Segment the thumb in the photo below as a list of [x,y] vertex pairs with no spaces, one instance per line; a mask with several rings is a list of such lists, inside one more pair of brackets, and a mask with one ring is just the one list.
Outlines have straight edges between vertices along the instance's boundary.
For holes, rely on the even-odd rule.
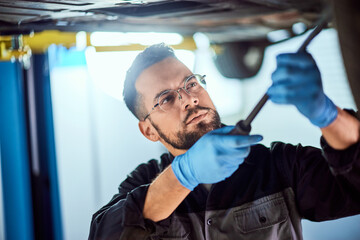
[[262,141],[263,137],[260,135],[225,135],[221,137],[221,141],[218,141],[218,146],[224,147],[226,148],[230,147],[231,148],[237,148],[246,147],[257,144],[258,142]]

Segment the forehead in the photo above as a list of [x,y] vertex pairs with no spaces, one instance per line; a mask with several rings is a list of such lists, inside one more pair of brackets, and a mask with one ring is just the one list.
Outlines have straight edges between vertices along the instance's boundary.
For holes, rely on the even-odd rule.
[[192,74],[192,73],[183,63],[176,59],[172,57],[168,57],[144,70],[139,76],[136,82],[135,86],[137,91],[143,96],[144,100],[148,102],[153,100],[154,96],[161,91],[168,89],[174,89],[178,88],[180,83],[184,80],[184,78]]

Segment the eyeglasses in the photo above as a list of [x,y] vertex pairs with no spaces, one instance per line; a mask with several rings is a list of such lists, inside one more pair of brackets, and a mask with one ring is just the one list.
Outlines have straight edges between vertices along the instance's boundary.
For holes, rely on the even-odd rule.
[[158,98],[156,103],[152,108],[150,112],[144,117],[144,122],[156,107],[159,107],[165,112],[169,111],[175,107],[178,101],[177,100],[177,99],[181,101],[182,97],[179,92],[182,88],[187,94],[194,96],[195,95],[206,88],[206,83],[205,79],[206,75],[194,74],[193,74],[186,79],[184,83],[184,87],[180,88],[177,90],[167,90],[161,93]]

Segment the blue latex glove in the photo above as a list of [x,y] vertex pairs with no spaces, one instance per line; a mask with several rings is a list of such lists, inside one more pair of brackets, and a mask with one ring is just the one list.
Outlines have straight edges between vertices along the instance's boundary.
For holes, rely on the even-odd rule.
[[321,128],[325,127],[332,123],[336,118],[338,112],[336,107],[332,101],[324,94],[319,70],[314,60],[310,54],[306,52],[299,53],[281,54],[277,56],[277,68],[272,75],[273,84],[268,90],[267,94],[274,103],[287,104],[291,104],[295,105],[297,109],[315,125]]
[[232,175],[244,161],[250,151],[250,146],[253,145],[262,140],[262,136],[258,135],[245,136],[237,135],[227,135],[235,126],[227,126],[210,132],[201,137],[187,152],[176,157],[171,164],[173,172],[182,185],[191,190],[192,190],[200,183],[217,183]]

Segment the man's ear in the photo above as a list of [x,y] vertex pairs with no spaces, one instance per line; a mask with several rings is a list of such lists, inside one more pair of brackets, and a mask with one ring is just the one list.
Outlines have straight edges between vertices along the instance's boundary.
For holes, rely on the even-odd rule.
[[159,136],[156,130],[149,121],[139,121],[138,125],[141,132],[146,138],[154,142],[159,141]]

